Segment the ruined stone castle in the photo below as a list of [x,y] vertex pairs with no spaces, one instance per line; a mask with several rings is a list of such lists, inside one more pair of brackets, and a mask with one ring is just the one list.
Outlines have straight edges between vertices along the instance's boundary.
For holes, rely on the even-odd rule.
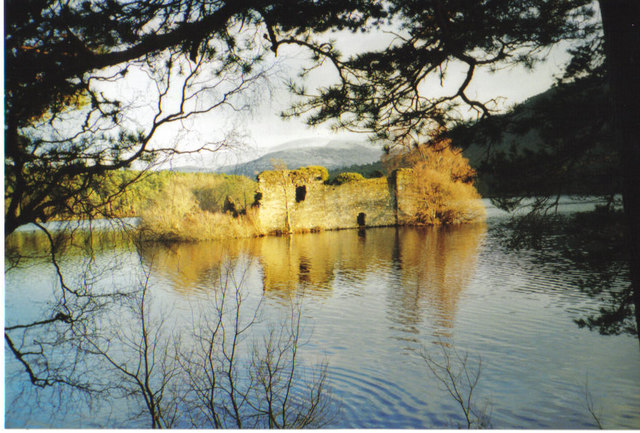
[[345,183],[341,185],[325,185],[326,169],[319,167],[309,167],[295,170],[265,171],[258,175],[258,191],[254,205],[257,224],[263,233],[278,233],[355,228],[390,226],[407,224],[415,213],[415,193],[410,169],[401,169],[396,171],[388,178],[374,178]]

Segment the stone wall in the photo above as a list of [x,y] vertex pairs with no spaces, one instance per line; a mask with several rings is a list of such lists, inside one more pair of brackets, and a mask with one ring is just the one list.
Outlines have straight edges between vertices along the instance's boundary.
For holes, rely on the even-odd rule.
[[286,232],[302,232],[306,231],[389,226],[405,223],[413,213],[415,204],[409,198],[412,192],[411,170],[404,169],[396,172],[389,178],[377,178],[351,182],[337,186],[324,184],[324,179],[315,172],[305,172],[305,169],[263,172],[258,177],[258,196],[256,213],[258,226],[263,233]]
[[418,193],[414,182],[413,181],[413,170],[406,168],[396,170],[391,174],[389,183],[393,185],[393,190],[395,191],[396,209],[395,209],[398,220],[398,224],[410,223],[416,213],[419,201],[417,197]]

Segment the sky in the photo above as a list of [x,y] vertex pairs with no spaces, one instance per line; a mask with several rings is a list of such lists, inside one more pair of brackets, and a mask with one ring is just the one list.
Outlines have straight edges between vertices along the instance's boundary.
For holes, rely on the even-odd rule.
[[[550,88],[554,82],[553,75],[558,73],[566,57],[557,50],[553,50],[546,63],[532,72],[523,68],[515,68],[492,73],[478,68],[467,95],[483,100],[488,100],[496,97],[505,98],[501,101],[502,108],[507,108],[511,105],[521,102]],[[286,90],[283,86],[274,99],[264,102],[248,126],[256,143],[268,147],[293,138],[313,137],[333,134],[326,125],[312,128],[306,126],[301,119],[283,120],[279,118],[279,112],[287,107],[290,100]],[[456,73],[451,71],[452,77]]]
[[[166,126],[154,136],[154,142],[158,147],[178,142],[182,149],[191,149],[207,142],[215,142],[231,137],[228,141],[234,144],[225,152],[207,153],[191,157],[180,157],[172,162],[172,166],[189,165],[205,166],[229,164],[254,159],[266,153],[272,148],[287,142],[307,139],[309,143],[326,139],[367,141],[367,135],[344,132],[333,132],[328,124],[312,127],[307,126],[301,118],[285,120],[281,118],[281,112],[289,107],[294,99],[286,87],[287,80],[294,78],[302,66],[309,64],[309,53],[304,48],[281,46],[276,57],[270,52],[266,64],[271,70],[268,82],[262,82],[249,91],[244,102],[248,108],[239,112],[228,110],[218,110],[181,123]],[[484,101],[499,97],[499,108],[504,109],[546,90],[552,86],[555,76],[568,58],[561,46],[549,51],[547,61],[538,65],[533,72],[520,67],[507,69],[491,73],[478,67],[467,93],[469,97]],[[157,105],[157,89],[154,81],[140,71],[133,70],[126,76],[126,82],[110,89],[113,97],[127,99],[138,108],[130,112],[127,121],[129,127],[143,129],[148,128],[154,109]],[[388,46],[392,37],[388,33],[366,34],[344,32],[332,35],[338,48],[345,55]],[[332,84],[338,77],[332,66],[328,65],[312,73],[305,81],[307,88],[311,89]],[[454,66],[449,67],[446,85],[452,88],[463,81],[465,70]],[[433,92],[446,91],[435,85]],[[215,90],[210,96],[216,97]]]
[[[286,50],[281,48],[278,53],[279,66],[286,72],[280,81],[274,79],[271,83],[271,90],[257,100],[251,113],[244,113],[235,117],[231,122],[243,135],[244,145],[229,153],[220,153],[217,158],[222,163],[238,162],[255,158],[267,152],[273,147],[289,141],[306,139],[310,141],[331,139],[367,141],[367,135],[347,132],[333,132],[327,124],[309,128],[300,118],[283,120],[279,114],[289,107],[293,100],[284,83],[286,76],[300,68],[308,55],[302,49],[292,49]],[[491,73],[485,69],[478,68],[467,93],[469,97],[485,100],[498,98],[500,109],[506,109],[550,88],[568,57],[561,46],[549,51],[546,62],[539,65],[533,71],[520,67],[507,69]],[[381,46],[380,42],[360,35],[355,38],[348,36],[342,42],[348,48],[341,51],[348,53],[366,49],[376,45]],[[306,82],[309,88],[330,84],[337,76],[331,68],[325,68],[312,74]],[[450,85],[459,84],[464,78],[464,71],[459,69],[458,74],[453,67],[449,73]],[[214,122],[199,125],[205,131],[215,128]],[[200,164],[208,158],[199,156],[193,163]]]
[[[281,118],[280,113],[289,107],[293,100],[284,83],[273,80],[271,92],[257,103],[252,113],[238,116],[236,126],[247,135],[243,138],[250,151],[249,156],[267,153],[270,148],[286,142],[301,139],[317,140],[330,139],[367,141],[367,136],[363,134],[332,131],[328,124],[311,127],[307,126],[302,119],[297,118],[285,120]],[[502,70],[493,73],[479,67],[467,92],[469,97],[484,100],[498,98],[499,108],[505,110],[511,106],[549,89],[554,83],[554,75],[558,74],[568,57],[561,46],[549,51],[546,62],[539,65],[532,71],[521,67]],[[300,49],[282,50],[278,54],[278,60],[285,71],[295,71],[303,64],[306,53]],[[334,81],[336,74],[330,67],[309,76],[308,88],[325,85]],[[370,39],[360,36],[349,40],[347,52],[351,51],[356,52],[375,45]],[[453,67],[449,73],[450,85],[459,84],[464,78],[465,70],[459,69],[458,74]],[[236,152],[229,155],[221,154],[220,159],[246,159],[247,153],[241,146],[240,153]]]
[[[500,97],[501,108],[505,109],[530,97],[543,92],[551,87],[554,81],[554,75],[558,73],[568,58],[562,46],[549,51],[547,61],[537,66],[533,72],[522,67],[506,69],[493,73],[478,67],[468,91],[468,96],[484,100]],[[327,125],[311,128],[306,126],[301,119],[281,120],[278,113],[289,106],[291,98],[284,86],[274,88],[274,99],[264,100],[247,126],[256,145],[263,146],[267,148],[292,139],[310,137],[329,136],[333,134]],[[341,51],[346,55],[377,47],[383,48],[385,43],[381,42],[383,36],[341,34],[338,43]],[[282,54],[286,70],[295,70],[303,63],[304,51],[292,49]],[[329,67],[309,77],[309,87],[320,86],[331,83],[337,76]],[[449,73],[449,79],[445,82],[451,87],[461,83],[467,70],[451,67]]]

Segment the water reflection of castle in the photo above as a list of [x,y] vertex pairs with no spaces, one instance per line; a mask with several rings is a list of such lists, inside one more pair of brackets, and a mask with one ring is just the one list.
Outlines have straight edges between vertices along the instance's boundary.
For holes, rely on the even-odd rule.
[[285,302],[302,294],[306,297],[332,297],[336,282],[358,286],[357,281],[377,275],[393,275],[384,281],[394,281],[388,291],[389,314],[392,321],[403,324],[407,331],[422,321],[426,313],[434,315],[439,326],[448,327],[453,321],[460,293],[465,289],[473,275],[479,247],[486,231],[484,224],[449,227],[415,228],[389,228],[371,229],[364,232],[353,230],[303,234],[291,236],[257,238],[249,240],[190,244],[178,244],[167,247],[155,247],[144,252],[149,257],[153,256],[154,265],[168,275],[177,290],[187,295],[194,290],[205,290],[208,284],[212,290],[211,280],[226,266],[235,265],[247,258],[259,263],[265,296]]

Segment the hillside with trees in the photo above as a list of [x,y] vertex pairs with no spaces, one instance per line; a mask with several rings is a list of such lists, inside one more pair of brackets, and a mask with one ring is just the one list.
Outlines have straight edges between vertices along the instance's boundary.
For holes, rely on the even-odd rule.
[[609,94],[602,81],[592,79],[553,88],[516,106],[506,114],[494,116],[482,123],[456,129],[451,134],[455,142],[464,144],[464,155],[470,159],[471,165],[478,170],[478,188],[483,196],[520,197],[549,196],[573,194],[580,195],[596,195],[608,197],[622,192],[622,184],[616,172],[620,163],[620,156],[608,146],[611,133],[611,112]]

